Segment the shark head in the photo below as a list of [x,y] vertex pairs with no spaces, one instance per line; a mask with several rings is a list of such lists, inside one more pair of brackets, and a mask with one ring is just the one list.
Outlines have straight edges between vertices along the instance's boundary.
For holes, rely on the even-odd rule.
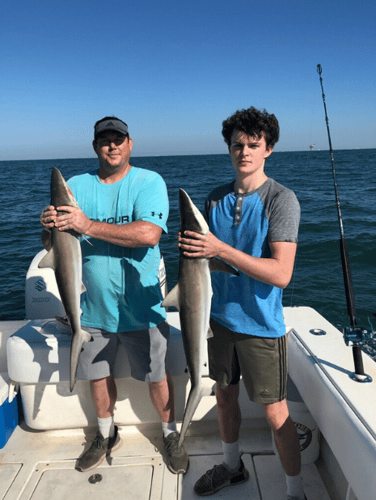
[[54,207],[63,206],[78,206],[77,202],[74,197],[64,178],[61,173],[57,168],[53,168],[51,175],[51,203]]
[[183,189],[179,189],[180,218],[181,220],[181,231],[189,230],[205,235],[209,232],[209,228],[207,223],[201,213],[194,204],[187,193]]

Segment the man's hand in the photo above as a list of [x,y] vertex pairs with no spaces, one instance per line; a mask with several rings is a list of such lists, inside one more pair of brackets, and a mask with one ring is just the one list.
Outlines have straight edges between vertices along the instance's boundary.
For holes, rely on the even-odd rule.
[[57,206],[57,212],[61,211],[66,213],[56,217],[54,225],[60,231],[73,230],[80,234],[86,234],[89,230],[93,223],[84,213],[81,209],[77,207],[67,206]]
[[50,205],[43,210],[40,216],[40,222],[44,229],[48,230],[55,226],[55,220],[57,216],[57,213],[54,207]]
[[[60,231],[73,230],[80,234],[85,234],[90,228],[93,223],[78,207],[66,206],[61,206],[56,209],[50,205],[43,210],[40,217],[40,222],[44,229],[49,230],[55,226]],[[57,214],[61,211],[66,212],[59,216]]]

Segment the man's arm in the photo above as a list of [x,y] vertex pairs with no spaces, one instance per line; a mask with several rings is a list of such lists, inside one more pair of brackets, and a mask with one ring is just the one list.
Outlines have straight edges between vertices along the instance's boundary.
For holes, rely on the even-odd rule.
[[107,241],[113,244],[122,246],[135,248],[140,247],[153,247],[158,244],[162,234],[162,228],[150,222],[138,220],[125,224],[115,225],[102,222],[90,221],[91,223],[89,227],[81,234],[101,240]]
[[285,288],[289,283],[291,279],[293,271],[297,245],[296,243],[288,242],[270,242],[271,258],[260,258],[254,257],[234,248],[218,239],[210,231],[207,235],[203,235],[187,230],[183,236],[179,238],[179,246],[186,256],[201,258],[207,258],[218,257],[236,268],[243,273],[259,281],[281,288]]
[[42,226],[47,229],[56,226],[60,231],[73,230],[80,234],[106,241],[116,245],[135,248],[140,247],[153,247],[158,244],[162,233],[162,228],[150,222],[139,220],[124,224],[115,225],[103,222],[91,221],[78,207],[65,206],[57,207],[59,211],[67,212],[57,218],[57,212],[51,205],[43,211],[40,218]]

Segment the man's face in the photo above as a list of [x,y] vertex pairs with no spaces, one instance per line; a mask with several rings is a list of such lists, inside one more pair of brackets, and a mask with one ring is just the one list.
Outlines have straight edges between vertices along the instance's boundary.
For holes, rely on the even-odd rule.
[[93,143],[94,149],[99,159],[100,164],[102,168],[118,170],[129,165],[129,161],[133,144],[133,140],[116,131],[108,131],[99,135]]
[[233,165],[236,171],[243,174],[251,175],[259,171],[263,170],[265,159],[272,153],[273,149],[267,147],[263,134],[260,139],[254,136],[250,136],[243,132],[235,129],[231,138],[231,144],[229,147],[229,151]]

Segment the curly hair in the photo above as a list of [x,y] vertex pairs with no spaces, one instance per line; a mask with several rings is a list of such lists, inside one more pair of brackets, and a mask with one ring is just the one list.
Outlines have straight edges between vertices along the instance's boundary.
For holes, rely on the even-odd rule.
[[269,114],[265,109],[259,110],[254,107],[250,107],[250,108],[237,111],[222,123],[222,134],[226,143],[230,148],[231,144],[231,138],[235,129],[245,133],[250,136],[260,138],[264,135],[266,143],[268,149],[274,146],[279,139],[279,126],[277,118],[273,114]]

